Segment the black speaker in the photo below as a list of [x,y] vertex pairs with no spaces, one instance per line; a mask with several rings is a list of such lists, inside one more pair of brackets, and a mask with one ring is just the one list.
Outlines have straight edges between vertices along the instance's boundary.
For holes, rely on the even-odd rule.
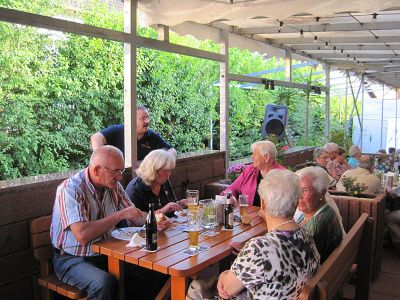
[[262,129],[262,138],[265,139],[269,135],[274,135],[281,139],[284,137],[285,127],[287,123],[287,107],[282,105],[268,104],[265,109],[265,114]]

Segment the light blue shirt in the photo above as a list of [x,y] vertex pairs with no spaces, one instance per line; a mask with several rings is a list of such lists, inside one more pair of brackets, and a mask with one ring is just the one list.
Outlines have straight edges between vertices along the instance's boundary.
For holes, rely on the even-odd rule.
[[351,157],[348,160],[348,164],[354,169],[358,167],[359,165],[359,160],[355,159],[357,158]]

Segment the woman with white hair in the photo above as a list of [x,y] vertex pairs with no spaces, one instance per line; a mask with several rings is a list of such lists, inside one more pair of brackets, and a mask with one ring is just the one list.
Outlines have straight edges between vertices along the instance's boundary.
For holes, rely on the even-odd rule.
[[273,169],[286,169],[276,161],[277,150],[274,144],[269,141],[259,141],[252,144],[251,148],[252,152],[252,157],[253,163],[245,168],[241,175],[222,193],[232,192],[233,196],[236,197],[241,194],[248,195],[248,199],[249,205],[260,206],[260,196],[257,189],[261,180]]
[[301,213],[297,216],[296,221],[299,225],[305,228],[313,237],[321,258],[321,265],[331,253],[340,243],[343,237],[343,233],[341,223],[335,211],[327,202],[325,197],[329,184],[329,178],[327,173],[322,168],[316,167],[307,167],[296,172],[300,179],[300,183],[302,190],[302,195],[299,200],[298,209]]
[[269,232],[262,236],[254,237],[248,241],[233,263],[230,269],[220,274],[217,286],[220,299],[228,299],[235,297],[239,299],[297,299],[305,282],[319,269],[319,255],[311,235],[293,220],[293,216],[302,193],[298,177],[292,172],[287,170],[273,170],[266,175],[259,185],[259,193],[263,202],[262,209]]
[[173,212],[177,210],[181,210],[183,205],[187,205],[184,199],[177,202],[171,186],[169,180],[172,172],[175,167],[175,157],[167,151],[159,149],[150,152],[144,159],[136,171],[137,177],[133,178],[126,188],[125,191],[135,206],[143,211],[148,211],[148,204],[152,202],[157,213],[163,213],[169,216],[173,216]]
[[361,149],[356,145],[353,145],[349,148],[348,153],[349,156],[348,163],[353,169],[357,168],[359,164],[359,160],[362,155]]

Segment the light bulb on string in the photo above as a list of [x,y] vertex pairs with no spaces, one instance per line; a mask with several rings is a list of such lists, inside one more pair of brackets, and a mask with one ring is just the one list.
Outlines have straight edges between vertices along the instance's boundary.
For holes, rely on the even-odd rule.
[[278,32],[280,33],[282,29],[283,25],[283,23],[281,20],[279,23],[279,27]]
[[303,39],[304,37],[304,33],[302,28],[300,31],[300,39]]
[[314,36],[313,44],[314,43],[315,45],[318,41],[318,40],[317,36]]
[[377,16],[378,14],[377,13],[373,13],[372,16],[372,21],[370,22],[375,23],[377,22]]
[[328,47],[328,42],[326,40],[325,45],[326,50]]

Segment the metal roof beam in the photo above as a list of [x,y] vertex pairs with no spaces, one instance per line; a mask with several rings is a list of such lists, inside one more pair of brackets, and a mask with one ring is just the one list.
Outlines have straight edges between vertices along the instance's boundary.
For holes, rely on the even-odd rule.
[[285,23],[282,27],[278,26],[266,26],[262,27],[242,28],[238,30],[241,34],[245,35],[264,34],[274,34],[281,33],[298,33],[301,29],[305,32],[319,33],[323,32],[344,31],[353,31],[376,30],[393,30],[400,29],[400,21],[394,21],[392,22],[387,22],[365,23],[346,23],[324,24],[287,24],[290,26],[285,26]]
[[[385,43],[400,43],[400,36],[396,35],[397,36],[389,36],[373,37],[363,36],[341,37],[331,37],[323,38],[317,41],[317,45],[325,46],[325,41],[327,41],[331,44],[338,44],[342,43],[349,44],[366,44],[370,43],[374,44]],[[278,45],[283,44],[289,45],[314,44],[314,38],[300,38],[296,37],[294,38],[279,38],[269,39],[270,43],[274,45]]]

